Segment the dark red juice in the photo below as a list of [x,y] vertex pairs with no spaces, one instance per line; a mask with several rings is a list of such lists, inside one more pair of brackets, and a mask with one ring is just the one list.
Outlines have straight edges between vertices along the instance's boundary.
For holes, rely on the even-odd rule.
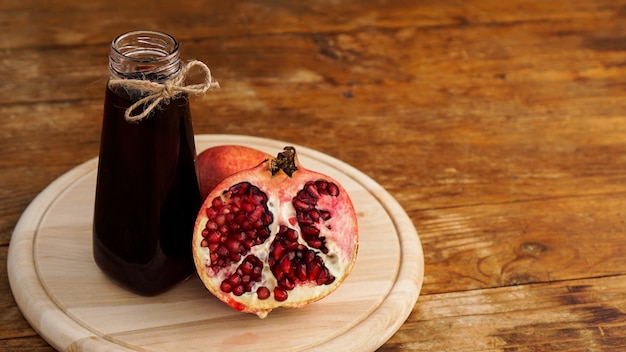
[[128,91],[120,87],[114,87],[115,91],[107,88],[105,99],[94,218],[93,247],[95,261],[102,270],[114,280],[131,290],[144,295],[158,294],[187,278],[195,270],[191,253],[191,240],[194,223],[202,200],[200,196],[195,161],[195,149],[193,130],[187,97],[183,94],[160,104],[149,116],[138,122],[126,122],[124,112],[139,97],[130,97]]

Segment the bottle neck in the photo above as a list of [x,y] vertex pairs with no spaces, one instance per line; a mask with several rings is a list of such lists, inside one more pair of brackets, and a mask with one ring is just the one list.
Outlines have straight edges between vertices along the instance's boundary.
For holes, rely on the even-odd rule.
[[109,69],[112,77],[123,79],[136,79],[147,80],[157,82],[163,82],[173,77],[180,72],[182,65],[179,53],[179,44],[177,40],[171,36],[162,32],[141,30],[130,32],[121,35],[112,41],[109,59]]

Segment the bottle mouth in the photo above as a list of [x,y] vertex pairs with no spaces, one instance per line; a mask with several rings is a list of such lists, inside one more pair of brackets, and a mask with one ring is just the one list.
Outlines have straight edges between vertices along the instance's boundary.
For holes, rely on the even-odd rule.
[[179,44],[177,40],[170,35],[156,31],[141,30],[129,32],[122,34],[113,40],[111,44],[111,49],[109,57],[109,66],[112,73],[122,78],[131,78],[146,79],[154,81],[162,81],[167,79],[180,70],[182,66],[179,55]]

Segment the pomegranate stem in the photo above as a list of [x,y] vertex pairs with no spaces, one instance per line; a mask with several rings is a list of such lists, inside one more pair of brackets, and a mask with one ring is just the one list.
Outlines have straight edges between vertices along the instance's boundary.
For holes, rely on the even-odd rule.
[[291,146],[286,146],[283,152],[278,153],[277,158],[273,159],[271,163],[270,170],[273,176],[277,173],[282,170],[287,176],[292,177],[293,173],[298,169],[295,163],[295,159],[296,153],[295,148]]

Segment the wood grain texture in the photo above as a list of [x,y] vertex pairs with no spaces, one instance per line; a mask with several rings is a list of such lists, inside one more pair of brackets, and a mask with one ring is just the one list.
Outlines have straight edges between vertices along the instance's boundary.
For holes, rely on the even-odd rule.
[[[571,280],[546,284],[537,284],[496,288],[487,290],[461,292],[423,296],[401,331],[392,338],[380,351],[403,351],[426,350],[436,351],[499,350],[591,351],[622,350],[626,347],[626,338],[622,332],[626,324],[625,308],[626,288],[622,275],[595,279]],[[448,335],[454,335],[457,345],[450,344]]]
[[[626,243],[621,240],[626,230],[626,224],[622,221],[612,223],[611,219],[624,217],[626,208],[626,198],[624,193],[607,195],[570,197],[513,203],[501,205],[495,204],[420,212],[418,222],[424,232],[423,238],[426,261],[429,265],[424,287],[425,293],[439,293],[453,290],[456,285],[462,285],[468,289],[475,289],[578,279],[586,272],[593,272],[595,276],[608,276],[621,275],[626,263]],[[476,223],[482,223],[482,227],[476,227]]]
[[[8,283],[7,270],[2,270],[0,273],[0,310],[3,314],[0,314],[0,325],[3,329],[0,329],[0,342],[17,338],[26,338],[34,335],[34,331],[31,326],[27,323],[16,304]],[[7,247],[0,247],[0,260],[3,264],[3,269],[6,269],[7,257]]]
[[[407,322],[381,350],[460,350],[623,350],[624,330],[619,328],[625,313],[620,292],[626,269],[624,261],[626,225],[626,99],[626,0],[578,1],[574,0],[360,1],[355,0],[292,2],[278,0],[225,2],[192,1],[154,4],[146,1],[61,1],[9,0],[0,3],[0,253],[6,253],[16,221],[35,196],[64,172],[97,155],[109,41],[129,29],[154,28],[169,32],[181,40],[183,57],[205,60],[222,86],[222,91],[191,102],[195,133],[242,134],[296,142],[356,166],[386,189],[406,209],[424,244],[426,274],[421,298]],[[41,350],[42,342],[19,315],[11,294],[0,294],[0,332],[0,349]],[[573,312],[580,297],[597,312],[596,326],[584,311]],[[0,293],[10,292],[7,279],[0,275]],[[567,286],[587,285],[584,292],[567,291]],[[0,271],[6,272],[6,258],[0,261]],[[526,300],[515,298],[522,291]]]

